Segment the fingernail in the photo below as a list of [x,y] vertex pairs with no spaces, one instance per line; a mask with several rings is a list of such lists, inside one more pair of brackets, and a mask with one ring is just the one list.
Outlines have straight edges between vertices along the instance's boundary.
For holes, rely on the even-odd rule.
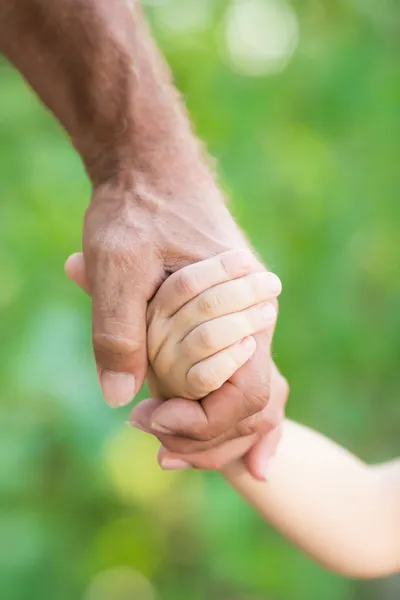
[[266,321],[267,322],[272,322],[276,320],[277,312],[273,304],[269,303],[268,303],[261,305],[260,309],[262,313],[263,317]]
[[131,420],[125,422],[126,425],[142,431],[149,433],[149,429],[145,427],[136,421],[135,420]]
[[165,434],[172,435],[176,435],[175,432],[160,424],[156,422],[152,422],[151,424],[151,428],[153,431]]
[[103,370],[100,374],[100,382],[104,398],[108,405],[114,408],[123,406],[129,403],[133,398],[135,394],[135,378],[132,374],[126,373],[119,373]]
[[191,465],[185,461],[179,459],[165,458],[161,460],[161,467],[165,470],[181,470],[189,468],[191,468]]
[[281,293],[282,289],[282,285],[281,281],[278,276],[271,272],[269,272],[268,275],[268,281],[269,287],[272,293],[275,294],[279,295]]
[[254,348],[255,350],[256,345],[255,338],[251,336],[249,336],[247,337],[242,339],[240,343],[240,344],[245,350],[249,350],[249,351]]

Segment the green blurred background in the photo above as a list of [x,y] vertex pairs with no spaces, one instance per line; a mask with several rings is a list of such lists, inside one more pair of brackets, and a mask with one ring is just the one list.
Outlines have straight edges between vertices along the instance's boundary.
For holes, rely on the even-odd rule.
[[[276,361],[291,383],[290,416],[318,428],[372,462],[389,458],[399,452],[400,258],[400,116],[400,10],[397,0],[299,0],[290,4],[278,0],[154,0],[147,6],[157,39],[166,54],[199,133],[216,159],[234,214],[285,286],[274,350]],[[400,598],[398,579],[369,583],[351,582],[324,572],[263,524],[217,475],[194,473],[164,474],[156,467],[156,442],[124,425],[128,411],[107,409],[101,398],[93,364],[90,337],[90,301],[63,275],[63,263],[68,254],[80,248],[82,217],[91,192],[85,174],[67,139],[15,72],[0,63],[0,383],[1,387],[0,424],[0,596],[8,600],[289,600],[392,600]]]

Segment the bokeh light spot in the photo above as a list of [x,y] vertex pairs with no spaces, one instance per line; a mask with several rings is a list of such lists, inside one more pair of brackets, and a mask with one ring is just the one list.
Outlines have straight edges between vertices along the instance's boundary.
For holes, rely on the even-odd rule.
[[235,0],[227,10],[225,22],[225,40],[226,50],[230,64],[236,71],[249,76],[262,76],[276,74],[283,70],[291,58],[298,44],[299,30],[297,17],[291,6],[283,0]]
[[170,0],[166,2],[158,2],[155,7],[154,14],[158,22],[163,29],[173,34],[193,34],[210,28],[212,24],[213,4],[213,0],[201,0],[201,3],[197,0]]
[[163,495],[172,489],[182,474],[178,472],[165,472],[161,470],[156,460],[157,451],[160,443],[151,436],[133,429],[127,426],[108,441],[105,450],[105,465],[111,480],[119,496],[126,502],[142,503],[146,506],[152,503],[156,505],[163,502]]
[[156,600],[156,594],[154,586],[139,572],[129,567],[119,567],[104,571],[95,576],[85,594],[84,600]]

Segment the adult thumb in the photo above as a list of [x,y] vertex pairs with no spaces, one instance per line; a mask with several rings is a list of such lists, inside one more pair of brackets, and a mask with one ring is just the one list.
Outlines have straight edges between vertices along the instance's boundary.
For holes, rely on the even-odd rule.
[[76,253],[69,257],[64,268],[69,278],[85,291],[92,295],[93,327],[93,346],[102,392],[107,403],[113,407],[124,406],[130,402],[142,386],[147,370],[146,315],[148,298],[153,295],[156,287],[150,273],[144,273],[142,269],[131,269],[128,274],[115,267],[111,268],[97,264],[89,286],[83,253]]
[[64,269],[67,276],[86,293],[90,294],[89,286],[86,274],[85,263],[83,253],[78,252],[69,256],[65,263]]

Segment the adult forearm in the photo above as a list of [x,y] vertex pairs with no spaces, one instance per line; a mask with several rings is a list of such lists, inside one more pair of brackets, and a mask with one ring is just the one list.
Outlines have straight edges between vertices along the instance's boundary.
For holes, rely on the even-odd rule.
[[[247,242],[226,207],[212,171],[192,130],[182,103],[172,83],[168,69],[152,41],[138,3],[127,0],[0,0],[0,49],[22,73],[64,126],[82,157],[94,185],[92,200],[85,216],[83,239],[84,258],[78,255],[81,276],[77,278],[92,295],[93,345],[104,397],[114,408],[128,404],[141,387],[147,371],[146,324],[147,305],[168,273],[228,250],[246,246]],[[270,359],[270,333],[259,333],[255,357],[235,375],[236,403],[226,403],[227,385],[213,394],[208,403],[206,430],[202,405],[180,399],[168,400],[158,412],[159,426],[181,435],[160,436],[162,443],[171,451],[205,450],[200,460],[194,458],[193,465],[207,467],[222,464],[245,452],[249,447],[239,444],[210,449],[210,441],[224,439],[226,435],[247,438],[248,426],[238,424],[258,413],[252,429],[262,432],[277,424],[277,415],[281,415],[286,397],[277,395],[268,414],[263,411],[269,401],[269,371],[265,367]],[[256,477],[261,475],[256,449],[248,465]],[[199,443],[196,434],[200,426],[204,440]],[[169,421],[174,414],[174,423],[162,424],[163,419]]]
[[138,172],[148,174],[154,187],[168,194],[172,179],[178,172],[186,179],[208,179],[210,184],[212,178],[201,157],[198,143],[193,135],[182,104],[173,87],[168,69],[152,40],[138,3],[120,0],[0,0],[0,49],[20,71],[68,132],[83,160],[90,176],[96,184],[122,174]]

